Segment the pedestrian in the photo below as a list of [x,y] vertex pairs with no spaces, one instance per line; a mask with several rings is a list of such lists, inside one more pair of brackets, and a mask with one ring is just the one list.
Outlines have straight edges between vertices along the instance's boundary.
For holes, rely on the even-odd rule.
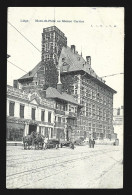
[[94,149],[95,142],[94,138],[92,141],[92,146]]
[[89,140],[89,147],[91,148],[92,141],[90,137]]
[[44,151],[47,147],[47,145],[48,139],[49,138],[45,137],[44,142]]
[[70,148],[73,149],[74,149],[74,145],[72,141],[70,144]]

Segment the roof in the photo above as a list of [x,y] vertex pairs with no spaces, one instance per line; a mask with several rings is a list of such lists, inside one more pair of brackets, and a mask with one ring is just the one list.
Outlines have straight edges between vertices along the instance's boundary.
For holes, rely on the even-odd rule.
[[62,93],[62,94],[58,92],[56,88],[48,87],[46,91],[46,98],[52,98],[57,99],[55,98],[68,102],[78,105],[82,106],[74,99],[74,97],[73,96],[66,93]]
[[[91,73],[96,76],[96,74],[89,64],[85,61],[83,57],[76,52],[74,53],[72,52],[70,47],[66,46],[68,47],[63,47],[61,53],[59,60],[59,67],[61,68],[61,72],[63,71],[62,66],[68,64],[66,65],[70,65],[68,71],[68,72],[73,71],[84,70],[84,71],[89,73],[89,74]],[[62,63],[62,58],[65,58],[63,62]]]
[[[107,85],[106,85],[104,80],[98,76],[88,63],[86,62],[82,56],[77,53],[78,52],[73,53],[70,47],[66,46],[68,47],[63,47],[60,55],[59,62],[58,66],[60,67],[61,74],[66,74],[72,72],[78,71],[82,71],[88,74],[93,81],[94,78],[94,81],[98,82],[105,87],[109,88],[112,92],[116,93],[116,91],[112,89],[112,88]],[[66,71],[64,70],[63,69],[64,66],[68,66],[67,67]]]
[[[28,79],[34,77],[34,76],[37,72],[39,69],[41,65],[41,62],[39,62],[33,69],[19,79],[18,80]],[[30,74],[29,75],[29,73],[30,73]]]

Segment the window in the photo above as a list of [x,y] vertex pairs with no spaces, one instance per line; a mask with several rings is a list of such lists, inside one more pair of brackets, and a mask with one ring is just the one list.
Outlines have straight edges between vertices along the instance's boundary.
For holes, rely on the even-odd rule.
[[65,123],[65,118],[62,118],[63,123]]
[[45,127],[45,136],[48,137],[49,137],[49,134],[48,127]]
[[51,123],[51,112],[48,112],[48,122]]
[[58,117],[58,122],[61,123],[61,117]]
[[63,111],[65,111],[65,105],[63,105]]
[[14,116],[14,107],[15,103],[14,102],[10,102],[9,107],[9,114],[10,116]]
[[35,120],[35,108],[32,108],[32,120]]
[[117,115],[120,115],[120,108],[118,108],[117,111]]
[[20,118],[24,118],[24,105],[20,105]]
[[53,128],[51,128],[51,138],[53,138]]
[[43,109],[41,112],[41,121],[44,121],[45,119],[45,111]]

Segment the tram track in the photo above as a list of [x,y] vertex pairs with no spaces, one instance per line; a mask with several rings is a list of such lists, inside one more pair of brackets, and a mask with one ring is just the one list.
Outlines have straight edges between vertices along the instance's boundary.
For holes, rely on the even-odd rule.
[[[20,162],[16,162],[14,163],[14,160],[12,160],[13,162],[13,164],[10,164],[8,166],[8,162],[7,164],[7,167],[15,167],[15,165],[14,164],[20,165],[23,165],[24,164],[38,162],[39,160],[39,162],[43,161],[47,161],[53,159],[61,158],[65,156],[66,157],[74,156],[75,154],[75,156],[78,155],[77,153],[73,154],[69,154],[65,153],[62,155],[56,156],[52,157],[54,156],[47,158],[46,159],[44,155],[43,159],[42,157],[38,159],[39,158],[36,159],[33,158],[32,160],[26,161],[28,160]],[[83,155],[87,153],[89,154],[89,152],[81,152],[80,155]],[[98,151],[94,151],[93,149],[92,153],[94,153]],[[104,152],[108,152],[107,151],[109,152],[110,151],[108,150]],[[34,157],[36,158],[36,156]]]
[[[36,182],[40,181],[40,182],[46,179],[55,175],[60,174],[65,171],[67,172],[68,171],[73,168],[75,168],[75,165],[77,166],[79,165],[74,164],[71,165],[73,166],[69,166],[69,163],[75,162],[79,160],[82,160],[90,158],[96,155],[97,158],[99,155],[103,155],[107,153],[108,151],[93,151],[95,152],[88,156],[87,155],[82,157],[71,159],[73,160],[68,160],[53,164],[52,164],[48,166],[44,166],[39,168],[35,170],[35,173],[33,169],[32,170],[28,170],[27,172],[20,173],[19,172],[18,177],[14,177],[15,175],[16,174],[12,175],[14,179],[16,179],[20,177],[24,177],[23,176],[23,173],[25,177],[25,175],[29,175],[32,171],[33,174],[39,174],[37,173],[40,172],[51,167],[54,169],[56,167],[58,167],[62,165],[62,164],[64,165],[62,170],[60,169],[58,169],[58,171],[54,173],[50,174],[52,171],[51,169],[48,173],[48,175],[43,175],[43,174],[39,177],[35,178],[37,179]],[[20,189],[18,188],[30,187],[32,185],[31,182],[31,181],[25,181],[25,184],[23,183],[24,184],[20,183],[23,185],[18,185],[17,188]],[[116,162],[105,171],[106,174],[111,168],[111,167],[120,162]],[[101,176],[102,178],[102,174],[100,174],[97,179],[98,180]],[[113,152],[113,150],[108,150],[110,151],[108,152]],[[33,181],[34,183],[35,181],[35,180]],[[20,175],[21,173],[22,175]]]
[[[47,158],[46,156],[46,159],[44,155],[44,158],[39,158],[39,159],[36,157],[40,157],[40,153],[39,155],[36,155],[33,157],[38,159],[34,159],[24,162],[26,161],[16,163],[19,164],[21,164],[34,161],[46,160],[53,159],[60,157],[66,156],[77,155],[76,153],[74,154],[67,154],[67,152],[65,153],[62,154],[64,155],[54,156]],[[23,160],[26,158],[14,158],[16,159],[10,158],[12,159],[6,159],[7,162],[10,162],[23,159]],[[29,158],[30,160],[30,158],[29,154],[23,154],[27,156],[27,158]],[[88,151],[87,152],[83,152],[79,154],[84,154],[90,152]],[[113,151],[117,151],[119,150],[115,150]],[[93,151],[91,152],[95,152],[97,151]],[[106,150],[109,151],[109,149]],[[102,150],[103,152],[103,149]]]
[[[7,179],[11,177],[15,178],[14,179],[19,177],[21,175],[27,173],[25,174],[29,174],[29,172],[35,172],[33,171],[37,172],[39,171],[39,172],[50,167],[54,167],[59,166],[62,164],[66,163],[70,163],[78,160],[83,160],[87,158],[93,157],[94,155],[98,156],[97,155],[103,154],[108,152],[108,151],[103,152],[105,151],[95,151],[90,155],[82,156],[80,157],[68,160],[66,160],[56,163],[40,167],[31,169],[16,173],[9,175],[5,176],[7,177]],[[66,155],[69,156],[74,155],[76,154],[72,154],[70,155]],[[112,152],[114,151],[112,150],[110,151],[109,149],[109,152]],[[17,175],[18,175],[18,177],[14,177]],[[78,155],[77,153],[76,155]],[[58,158],[57,156],[56,158]]]

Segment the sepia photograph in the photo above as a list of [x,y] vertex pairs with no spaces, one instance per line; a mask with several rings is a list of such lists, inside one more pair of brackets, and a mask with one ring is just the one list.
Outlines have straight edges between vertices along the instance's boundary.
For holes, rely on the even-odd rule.
[[124,7],[8,7],[7,16],[7,66],[6,109],[6,189],[123,189],[123,183],[124,116]]

